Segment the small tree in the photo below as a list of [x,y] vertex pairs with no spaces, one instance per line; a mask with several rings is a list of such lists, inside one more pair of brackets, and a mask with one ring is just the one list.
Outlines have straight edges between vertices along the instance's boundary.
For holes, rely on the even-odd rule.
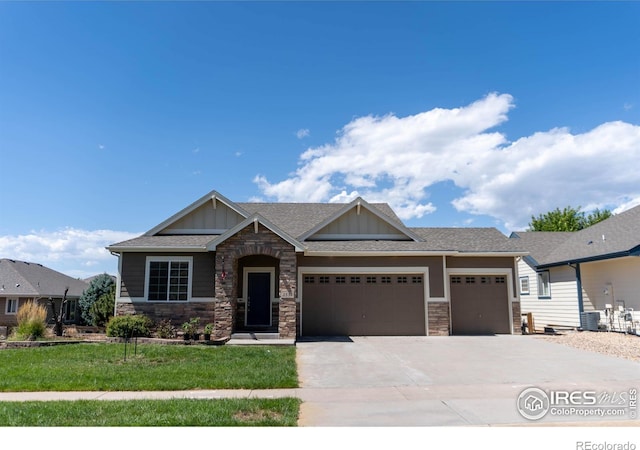
[[92,280],[87,290],[85,290],[79,299],[79,304],[81,311],[81,316],[85,323],[89,325],[98,326],[96,322],[99,318],[93,317],[96,311],[93,307],[100,297],[111,292],[112,287],[115,283],[110,275],[105,273],[98,276]]
[[587,216],[581,211],[581,207],[575,208],[568,206],[561,210],[558,208],[552,211],[542,214],[537,217],[532,216],[529,228],[533,231],[578,231],[608,218],[612,216],[609,210],[601,210],[597,209]]
[[115,298],[115,293],[116,287],[115,283],[112,283],[108,291],[101,295],[91,307],[90,309],[90,313],[93,319],[93,325],[102,327],[107,325],[110,318],[114,316]]

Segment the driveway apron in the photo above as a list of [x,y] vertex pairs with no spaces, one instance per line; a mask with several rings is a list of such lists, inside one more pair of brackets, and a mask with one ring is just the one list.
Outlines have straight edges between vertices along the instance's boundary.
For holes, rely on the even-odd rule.
[[304,339],[297,342],[298,367],[301,384],[299,395],[304,401],[299,422],[300,426],[437,426],[460,425],[544,425],[574,422],[589,425],[604,423],[616,425],[640,425],[637,419],[631,420],[629,415],[618,417],[573,417],[548,415],[537,421],[526,420],[518,411],[517,398],[525,388],[536,387],[544,390],[622,392],[640,388],[640,363],[572,348],[530,336],[503,335],[497,336],[417,337],[358,337],[326,339]]

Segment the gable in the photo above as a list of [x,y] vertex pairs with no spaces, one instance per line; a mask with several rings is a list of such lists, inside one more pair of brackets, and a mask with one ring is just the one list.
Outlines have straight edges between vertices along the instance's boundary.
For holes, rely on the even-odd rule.
[[223,203],[212,200],[203,204],[192,211],[161,230],[157,234],[161,235],[166,234],[221,234],[243,221],[244,217]]
[[395,225],[375,214],[368,209],[357,204],[305,239],[310,241],[317,240],[412,240],[406,233],[402,231]]
[[196,234],[219,235],[243,221],[248,215],[245,211],[215,191],[212,191],[163,222],[147,232],[144,236],[167,235],[183,235]]

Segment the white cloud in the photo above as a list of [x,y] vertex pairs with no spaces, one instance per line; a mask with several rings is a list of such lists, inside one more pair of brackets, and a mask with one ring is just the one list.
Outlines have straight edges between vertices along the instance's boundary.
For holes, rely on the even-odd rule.
[[296,135],[298,139],[302,139],[309,136],[310,134],[310,130],[308,129],[299,129],[296,133]]
[[637,171],[637,163],[640,159],[640,126],[619,122],[605,123],[587,132],[574,135],[568,129],[560,128],[540,132],[509,142],[504,135],[492,129],[505,122],[514,104],[511,95],[493,93],[467,106],[450,109],[439,108],[405,117],[392,115],[359,117],[344,126],[333,143],[308,149],[300,156],[298,169],[287,179],[273,184],[260,174],[254,180],[264,196],[282,201],[322,201],[345,202],[359,195],[371,202],[388,201],[402,219],[418,218],[435,210],[437,205],[427,202],[430,187],[442,181],[452,181],[465,192],[452,203],[459,211],[494,216],[509,229],[525,227],[532,215],[568,205],[582,206],[585,210],[628,202],[640,196],[640,178]]
[[21,235],[0,236],[0,257],[38,263],[73,277],[83,278],[105,272],[115,275],[117,268],[117,258],[111,254],[105,247],[112,244],[136,237],[143,233],[136,233],[108,230],[83,230],[70,227],[55,231],[40,230]]

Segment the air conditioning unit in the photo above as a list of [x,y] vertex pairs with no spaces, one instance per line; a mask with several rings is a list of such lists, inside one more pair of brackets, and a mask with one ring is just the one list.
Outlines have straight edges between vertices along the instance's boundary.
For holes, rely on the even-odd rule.
[[600,320],[600,313],[596,311],[589,312],[584,312],[580,314],[580,325],[583,330],[594,331],[598,331],[599,329],[598,325]]

